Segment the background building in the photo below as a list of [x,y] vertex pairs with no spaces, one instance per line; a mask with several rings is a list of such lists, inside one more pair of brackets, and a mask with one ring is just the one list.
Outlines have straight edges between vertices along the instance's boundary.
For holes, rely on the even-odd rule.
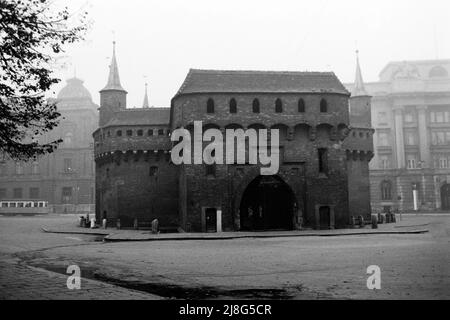
[[41,138],[45,141],[52,141],[62,137],[63,141],[55,152],[27,162],[15,162],[4,158],[0,164],[0,199],[10,199],[19,200],[38,199],[48,201],[53,211],[61,213],[70,212],[94,212],[94,169],[92,133],[98,122],[98,106],[94,104],[90,93],[83,85],[83,81],[77,78],[67,79],[67,84],[59,93],[57,97],[58,111],[62,114],[59,126]]
[[[450,60],[416,61],[391,62],[380,72],[380,82],[367,83],[361,89],[372,96],[372,125],[377,130],[374,138],[375,156],[370,165],[371,190],[372,206],[375,211],[391,208],[404,211],[419,210],[427,211],[442,210],[450,210]],[[354,90],[355,84],[348,84],[347,89]]]

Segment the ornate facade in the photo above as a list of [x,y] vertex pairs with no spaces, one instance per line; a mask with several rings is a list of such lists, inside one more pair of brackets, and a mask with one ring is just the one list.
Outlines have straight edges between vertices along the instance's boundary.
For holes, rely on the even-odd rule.
[[[372,205],[374,210],[398,209],[402,211],[431,211],[450,210],[450,60],[416,61],[391,62],[380,72],[380,82],[366,83],[364,90],[373,96],[372,103],[372,125],[377,130],[374,138],[375,148],[375,156],[370,166]],[[354,84],[346,86],[352,91]]]
[[57,104],[58,110],[61,114],[61,119],[58,127],[42,137],[42,141],[53,141],[60,138],[64,140],[55,152],[26,162],[15,162],[5,158],[0,164],[0,199],[17,200],[47,200],[53,212],[59,213],[82,212],[90,212],[94,210],[94,171],[92,134],[98,122],[98,106],[94,104],[90,93],[83,85],[83,81],[76,78],[67,79],[67,84],[59,93],[57,97]]

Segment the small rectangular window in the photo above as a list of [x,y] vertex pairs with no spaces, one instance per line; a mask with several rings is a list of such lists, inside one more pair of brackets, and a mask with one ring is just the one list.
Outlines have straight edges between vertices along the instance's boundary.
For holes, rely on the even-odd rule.
[[326,148],[319,148],[318,151],[319,168],[319,172],[322,173],[328,173],[328,152]]
[[126,132],[127,136],[132,136],[132,130],[127,130]]
[[122,136],[122,131],[120,130],[119,129],[116,133],[117,136],[120,137]]
[[13,191],[13,195],[14,199],[21,199],[23,195],[22,192],[22,188],[14,188]]

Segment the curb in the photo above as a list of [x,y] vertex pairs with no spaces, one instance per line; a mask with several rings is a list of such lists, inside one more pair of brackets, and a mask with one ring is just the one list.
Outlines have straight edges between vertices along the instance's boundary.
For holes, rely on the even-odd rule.
[[187,237],[159,238],[143,238],[139,239],[121,238],[109,238],[113,235],[107,235],[104,239],[105,242],[128,242],[151,241],[175,241],[198,240],[229,240],[233,239],[256,238],[272,238],[295,237],[312,237],[316,236],[323,237],[351,236],[356,235],[375,235],[398,234],[423,234],[429,232],[426,228],[421,230],[401,231],[392,231],[370,232],[341,233],[339,234],[321,234],[317,233],[309,234],[294,234],[272,235],[246,235],[224,236],[212,236],[208,237],[200,236]]
[[107,233],[98,233],[94,232],[90,233],[89,232],[67,231],[60,231],[50,230],[45,228],[41,228],[41,230],[45,233],[64,234],[78,234],[85,235],[104,236],[108,236],[111,234]]

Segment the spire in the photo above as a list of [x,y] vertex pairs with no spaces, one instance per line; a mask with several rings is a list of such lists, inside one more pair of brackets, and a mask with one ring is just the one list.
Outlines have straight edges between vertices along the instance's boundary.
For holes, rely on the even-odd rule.
[[356,71],[354,87],[352,92],[352,96],[359,96],[368,95],[365,89],[360,67],[359,60],[359,52],[360,51],[356,50],[356,61],[357,59]]
[[143,104],[143,108],[149,108],[148,92],[147,91],[148,85],[149,84],[145,83],[145,92]]
[[116,42],[114,40],[113,43],[113,54],[111,63],[109,67],[110,69],[108,81],[107,85],[103,88],[102,92],[104,90],[116,90],[125,91],[122,87],[120,83],[120,79],[119,74],[117,62],[116,60],[115,47]]

